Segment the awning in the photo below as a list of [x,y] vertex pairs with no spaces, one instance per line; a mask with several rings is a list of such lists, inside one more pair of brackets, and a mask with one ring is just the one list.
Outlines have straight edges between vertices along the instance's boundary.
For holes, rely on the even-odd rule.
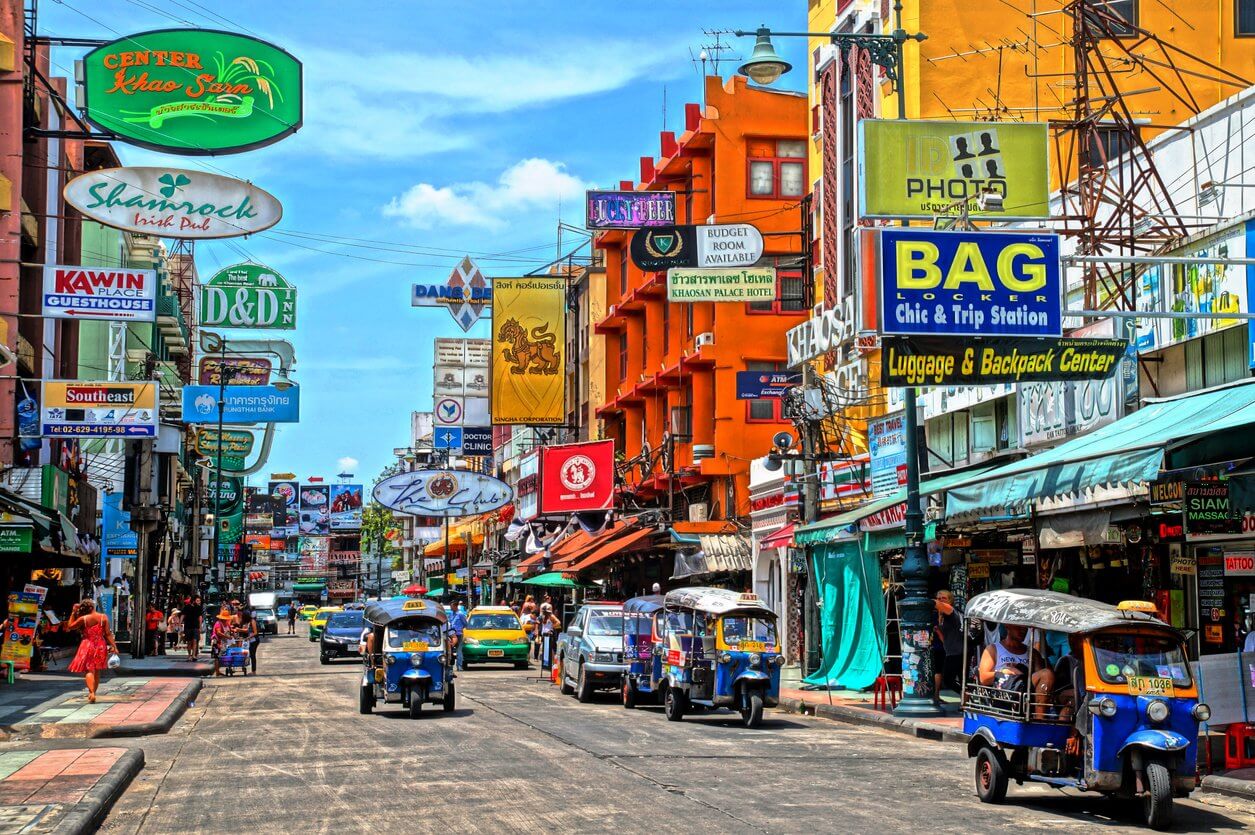
[[657,532],[652,526],[633,530],[623,535],[617,537],[582,555],[578,561],[572,564],[565,570],[575,572],[584,570],[612,556],[633,550],[634,546],[650,538]]
[[1174,398],[1149,401],[1142,409],[1108,425],[1026,459],[992,470],[981,482],[950,490],[947,501],[947,516],[972,518],[1026,512],[1033,504],[1071,498],[1073,505],[1127,499],[1145,493],[1145,484],[1159,475],[1166,447],[1181,445],[1204,435],[1255,424],[1255,379]]
[[699,535],[701,550],[691,554],[679,552],[675,555],[672,578],[677,579],[701,575],[742,571],[748,571],[752,569],[750,544],[747,538],[739,535]]
[[322,582],[315,583],[293,583],[292,590],[295,592],[320,592],[326,589],[326,584]]
[[788,524],[766,536],[759,542],[759,550],[765,550],[789,547],[793,544],[793,537],[795,528],[795,524]]

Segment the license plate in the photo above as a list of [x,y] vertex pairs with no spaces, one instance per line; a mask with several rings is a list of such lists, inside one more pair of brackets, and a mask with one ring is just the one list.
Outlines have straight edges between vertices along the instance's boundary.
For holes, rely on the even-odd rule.
[[488,657],[504,657],[504,651],[499,649],[494,650],[490,649],[487,653]]
[[763,652],[766,650],[766,646],[764,642],[756,641],[741,641],[738,648],[742,651],[747,652]]
[[429,646],[426,642],[418,641],[407,641],[403,643],[402,650],[408,652],[423,652],[428,650]]
[[1127,680],[1128,689],[1131,695],[1159,695],[1169,697],[1174,697],[1174,684],[1172,678],[1167,678],[1144,676],[1129,676]]

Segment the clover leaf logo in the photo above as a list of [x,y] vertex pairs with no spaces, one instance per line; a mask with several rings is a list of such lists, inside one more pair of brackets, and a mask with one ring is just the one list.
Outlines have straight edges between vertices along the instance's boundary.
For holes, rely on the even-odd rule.
[[159,182],[164,184],[160,191],[163,196],[170,199],[180,189],[191,182],[187,176],[181,174],[173,175],[166,173],[159,178]]

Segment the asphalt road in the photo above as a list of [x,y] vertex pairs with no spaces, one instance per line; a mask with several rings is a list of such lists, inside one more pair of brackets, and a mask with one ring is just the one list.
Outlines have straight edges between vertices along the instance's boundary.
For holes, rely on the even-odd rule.
[[[1105,799],[1041,787],[1015,788],[1004,806],[982,806],[973,794],[970,764],[960,746],[769,711],[761,729],[745,730],[728,711],[668,723],[658,708],[627,711],[609,693],[584,706],[523,670],[476,668],[459,676],[459,707],[452,715],[429,711],[416,721],[391,708],[366,717],[357,713],[357,663],[320,666],[314,645],[299,636],[274,638],[262,646],[259,677],[208,680],[199,700],[169,736],[142,739],[148,763],[102,826],[103,833],[262,832],[606,832],[982,832],[1039,829],[1057,832],[1134,831],[1138,822]],[[1241,801],[1198,794],[1179,805],[1177,831],[1214,832],[1255,829],[1255,808]]]

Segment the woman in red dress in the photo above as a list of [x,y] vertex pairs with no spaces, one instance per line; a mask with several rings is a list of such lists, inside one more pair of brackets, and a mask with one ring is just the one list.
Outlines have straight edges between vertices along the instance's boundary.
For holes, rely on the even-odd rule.
[[96,613],[92,600],[84,600],[73,607],[67,626],[69,630],[82,629],[83,635],[76,655],[67,668],[72,672],[84,673],[86,684],[89,693],[88,702],[94,704],[100,677],[100,671],[106,669],[110,652],[117,653],[117,647],[107,619],[103,614]]

